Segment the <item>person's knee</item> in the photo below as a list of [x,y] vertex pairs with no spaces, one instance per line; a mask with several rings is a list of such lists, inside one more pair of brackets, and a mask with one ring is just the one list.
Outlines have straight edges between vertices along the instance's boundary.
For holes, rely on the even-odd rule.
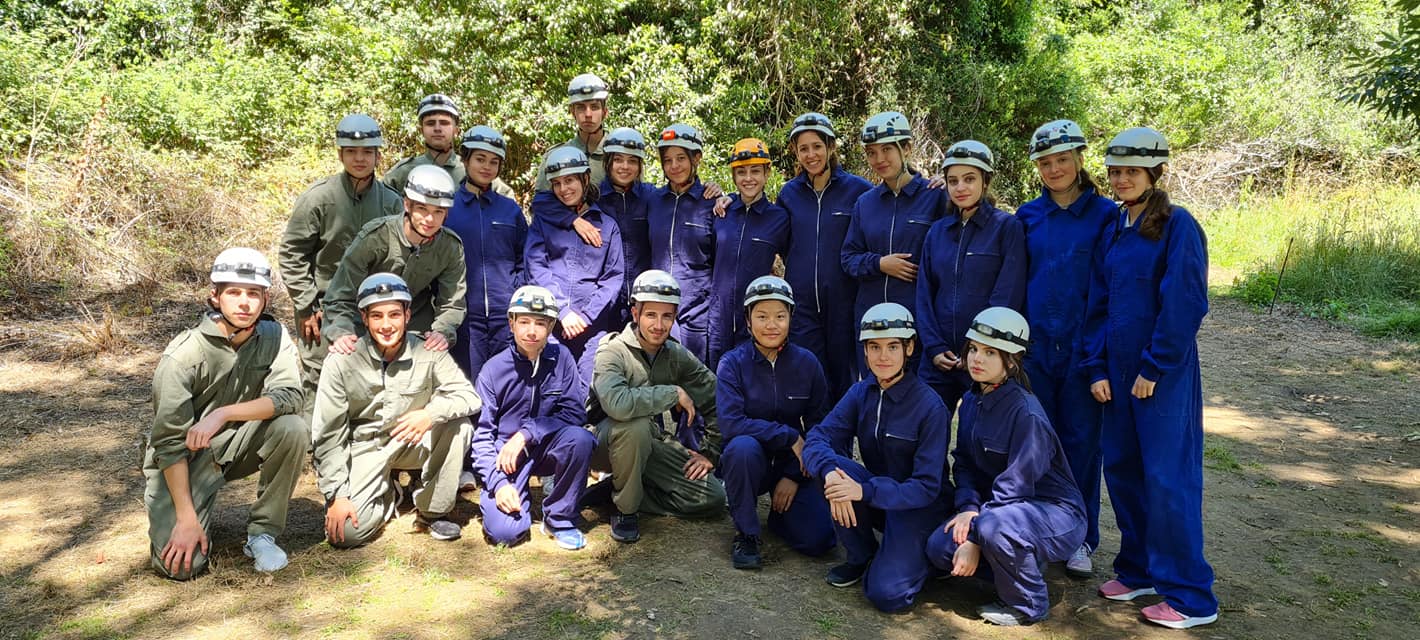
[[208,557],[198,549],[194,549],[192,554],[190,567],[180,567],[175,571],[170,571],[157,549],[151,555],[151,563],[154,570],[158,575],[172,580],[181,581],[191,580],[205,572],[208,566]]
[[379,520],[375,513],[371,513],[366,516],[369,520],[362,520],[360,525],[356,526],[349,519],[344,523],[341,540],[327,540],[331,546],[340,549],[350,549],[362,546],[374,540],[382,530],[385,523]]
[[613,458],[617,457],[617,453],[628,452],[648,452],[654,442],[653,431],[650,418],[643,417],[625,421],[614,422],[611,426],[610,446],[613,451]]
[[940,569],[949,570],[953,567],[954,556],[958,546],[950,533],[945,532],[943,527],[937,527],[928,538],[925,551],[927,558],[932,564]]
[[598,443],[597,437],[591,432],[586,429],[579,427],[571,427],[568,432],[569,444],[569,450],[571,454],[579,459],[590,458]]
[[911,606],[917,592],[902,588],[900,580],[890,580],[875,576],[871,570],[865,578],[864,589],[865,597],[881,612],[890,613],[901,611]]
[[528,516],[512,517],[499,512],[500,516],[490,517],[485,516],[483,531],[489,543],[494,545],[515,546],[527,540],[529,536],[531,520]]
[[985,511],[972,521],[972,525],[976,530],[978,539],[984,553],[996,553],[1007,550],[1011,547],[1011,543],[1007,538],[1003,519],[1000,514],[994,511]]
[[737,436],[729,440],[723,448],[720,459],[720,466],[727,470],[742,468],[765,459],[764,449],[758,441],[748,436]]
[[273,419],[269,427],[269,439],[276,443],[278,447],[291,446],[303,448],[308,446],[311,433],[309,425],[302,416],[295,414],[287,414]]

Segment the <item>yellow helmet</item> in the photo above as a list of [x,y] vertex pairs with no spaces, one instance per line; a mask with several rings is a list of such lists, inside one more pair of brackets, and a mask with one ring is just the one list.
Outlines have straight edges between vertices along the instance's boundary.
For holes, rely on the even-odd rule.
[[736,167],[762,164],[767,165],[771,163],[770,155],[764,142],[756,138],[744,138],[735,143],[731,154],[729,165],[732,169]]

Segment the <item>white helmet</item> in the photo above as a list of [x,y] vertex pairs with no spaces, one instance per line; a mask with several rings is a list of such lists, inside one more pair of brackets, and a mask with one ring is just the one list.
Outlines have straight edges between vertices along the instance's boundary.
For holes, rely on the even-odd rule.
[[679,305],[681,301],[681,289],[677,281],[667,272],[653,269],[644,272],[635,279],[631,291],[631,301],[636,302],[659,302]]
[[964,140],[955,143],[947,150],[942,166],[944,172],[949,166],[960,165],[975,167],[980,169],[988,175],[994,173],[994,154],[985,144],[974,140]]
[[689,152],[702,152],[703,138],[698,130],[693,126],[682,123],[675,123],[662,130],[657,146],[661,149],[669,147],[680,147],[685,149]]
[[420,165],[410,171],[405,189],[405,196],[417,202],[442,207],[453,207],[455,188],[452,178],[443,168],[433,165]]
[[515,291],[510,300],[507,313],[511,317],[522,314],[544,316],[554,321],[558,319],[560,310],[552,293],[544,287],[533,285],[525,285]]
[[1007,307],[990,307],[977,314],[966,334],[966,338],[1008,353],[1020,353],[1029,346],[1029,326],[1025,318],[1018,312]]
[[912,137],[911,126],[906,116],[899,112],[893,111],[885,111],[877,114],[868,119],[862,129],[860,140],[863,145],[910,141]]
[[573,146],[561,146],[553,149],[547,155],[543,165],[546,177],[549,181],[562,176],[586,173],[590,171],[589,160],[585,153]]
[[476,125],[462,135],[461,147],[470,153],[474,150],[482,150],[496,155],[501,159],[506,159],[506,142],[502,134],[496,130],[486,125]]
[[643,136],[633,128],[623,127],[610,132],[603,143],[603,153],[619,153],[634,156],[643,160],[645,159],[646,142]]
[[422,121],[427,114],[441,112],[450,115],[456,122],[460,120],[461,114],[455,101],[447,95],[436,93],[424,97],[420,102],[417,113],[417,120]]
[[826,115],[815,112],[809,112],[796,117],[788,136],[789,141],[791,146],[799,134],[808,131],[815,131],[825,136],[825,142],[833,142],[837,136],[831,121]]
[[579,75],[572,79],[568,86],[569,105],[581,102],[600,100],[606,100],[609,94],[607,83],[596,75],[588,73]]
[[255,285],[267,288],[271,286],[271,267],[266,257],[256,249],[237,247],[224,250],[215,259],[210,272],[210,279],[213,284],[240,284]]
[[1125,130],[1114,137],[1106,148],[1104,162],[1105,166],[1128,166],[1149,168],[1156,167],[1168,161],[1169,149],[1167,141],[1161,133],[1149,127],[1138,127]]
[[354,113],[346,116],[339,121],[336,128],[335,138],[337,147],[383,147],[382,131],[378,123],[370,116],[359,113]]
[[900,304],[888,302],[875,305],[866,311],[860,323],[859,340],[861,342],[873,339],[890,338],[911,339],[916,336],[915,323],[911,312]]
[[745,292],[744,307],[748,312],[756,303],[769,300],[778,300],[786,304],[791,313],[795,307],[792,288],[784,279],[771,275],[765,275],[754,279],[747,287]]
[[377,273],[364,278],[359,287],[357,297],[357,307],[362,310],[374,304],[389,301],[401,301],[407,303],[411,302],[412,298],[407,283],[398,275],[391,273]]
[[1029,149],[1029,159],[1033,161],[1045,156],[1086,146],[1086,139],[1080,126],[1072,120],[1062,119],[1049,122],[1040,126],[1033,134]]

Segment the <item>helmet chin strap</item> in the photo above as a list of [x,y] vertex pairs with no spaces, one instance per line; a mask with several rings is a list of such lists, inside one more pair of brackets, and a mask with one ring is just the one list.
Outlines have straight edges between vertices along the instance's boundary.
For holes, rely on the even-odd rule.
[[1150,188],[1141,193],[1140,197],[1134,200],[1126,200],[1122,201],[1123,206],[1128,207],[1133,207],[1143,202],[1146,202],[1154,193],[1154,188]]
[[222,322],[229,330],[227,337],[229,343],[235,341],[244,333],[254,332],[256,326],[260,323],[260,313],[265,311],[266,301],[264,298],[261,311],[257,313],[257,320],[253,322],[245,328],[238,328],[237,324],[229,318],[225,312],[221,310],[220,303],[214,311],[220,318]]

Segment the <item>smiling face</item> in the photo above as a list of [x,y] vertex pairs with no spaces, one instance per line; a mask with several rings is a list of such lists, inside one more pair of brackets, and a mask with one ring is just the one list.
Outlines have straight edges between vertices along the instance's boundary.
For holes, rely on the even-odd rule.
[[447,151],[452,148],[453,141],[459,135],[457,122],[450,114],[439,112],[433,112],[425,115],[420,122],[420,129],[426,147],[440,153]]
[[700,153],[691,153],[681,147],[664,147],[659,150],[663,173],[672,185],[681,186],[688,185],[693,179],[694,172],[698,166],[700,159]]
[[895,179],[903,172],[903,153],[896,143],[876,143],[865,145],[864,152],[868,163],[878,177],[886,181]]
[[999,384],[1005,381],[1007,374],[1006,354],[995,348],[969,339],[966,351],[966,361],[969,374],[974,381],[985,384]]
[[610,163],[610,169],[607,174],[614,186],[623,189],[629,188],[634,182],[640,179],[642,172],[642,160],[635,156],[622,153],[609,153]]
[[632,309],[634,322],[636,323],[640,339],[648,345],[657,349],[664,345],[669,338],[671,329],[675,322],[677,307],[669,303],[648,301],[635,303]]
[[1079,183],[1080,160],[1078,150],[1072,149],[1043,156],[1034,161],[1040,178],[1048,190],[1055,192],[1066,192],[1076,187]]
[[756,343],[765,348],[773,350],[781,348],[787,341],[791,315],[788,305],[779,300],[766,300],[755,304],[749,311],[748,328]]
[[976,206],[980,201],[985,189],[985,182],[983,173],[979,168],[965,165],[953,165],[948,167],[945,178],[947,190],[954,204],[960,209],[969,209]]
[[866,361],[871,371],[879,381],[895,378],[903,369],[906,361],[913,351],[913,344],[911,340],[904,340],[900,338],[874,338],[864,342],[863,347]]
[[221,284],[214,287],[211,295],[216,307],[225,319],[238,331],[247,329],[256,323],[265,307],[267,292],[266,288],[257,285]]
[[407,238],[413,243],[419,243],[435,235],[442,226],[447,216],[448,208],[418,202],[405,197],[405,204],[407,215],[404,224]]
[[362,320],[374,344],[383,352],[398,348],[404,339],[408,315],[408,304],[402,301],[392,300],[372,304],[361,311]]
[[761,196],[767,182],[769,165],[761,164],[733,167],[732,174],[734,183],[743,202],[753,202]]
[[501,169],[502,159],[495,154],[481,149],[472,151],[464,161],[465,170],[470,183],[485,191],[497,177]]
[[1113,166],[1108,168],[1108,180],[1111,188],[1119,200],[1127,202],[1137,201],[1153,185],[1153,181],[1147,169],[1141,167],[1123,166]]
[[793,142],[793,151],[800,167],[811,175],[820,175],[829,165],[834,146],[826,143],[823,136],[818,131],[806,131],[799,134]]
[[587,174],[582,173],[559,176],[551,180],[551,189],[563,205],[576,209],[580,207],[583,203],[585,191],[584,179]]
[[579,133],[585,136],[594,134],[600,130],[608,113],[605,101],[599,100],[592,100],[575,103],[569,106],[569,110],[576,124]]
[[525,356],[531,359],[541,352],[548,340],[554,320],[542,315],[522,313],[514,315],[510,320],[510,329],[518,350]]
[[372,175],[379,161],[381,150],[377,147],[340,147],[339,152],[339,159],[345,171],[353,178],[357,180],[365,179]]

